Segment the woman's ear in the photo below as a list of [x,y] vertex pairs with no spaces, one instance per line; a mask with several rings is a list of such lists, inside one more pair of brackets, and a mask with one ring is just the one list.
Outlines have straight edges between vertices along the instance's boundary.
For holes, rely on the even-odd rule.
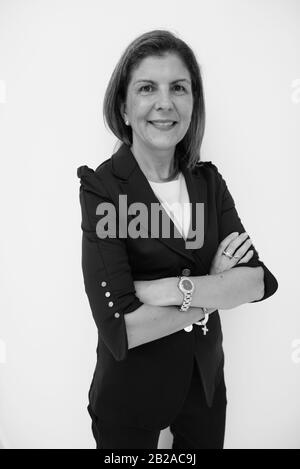
[[124,121],[127,119],[126,112],[126,107],[125,103],[122,103],[120,107],[121,116],[123,117]]

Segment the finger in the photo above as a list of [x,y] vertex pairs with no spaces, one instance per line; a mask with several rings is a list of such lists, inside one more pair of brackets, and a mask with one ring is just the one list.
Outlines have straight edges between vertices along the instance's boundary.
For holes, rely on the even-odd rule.
[[252,242],[251,238],[248,238],[242,245],[241,247],[237,249],[234,253],[234,256],[239,256],[237,257],[242,258],[244,255],[249,249],[252,244]]
[[[247,232],[243,232],[236,238],[230,242],[230,244],[227,249],[230,253],[235,253],[236,249],[245,242],[245,241],[249,236]],[[243,251],[242,255],[244,253]]]
[[221,253],[230,243],[232,241],[239,236],[239,234],[238,232],[234,232],[230,234],[223,240],[222,240],[218,248],[217,253]]
[[237,264],[242,263],[248,262],[252,256],[254,252],[253,250],[250,250],[244,257],[237,262]]
[[[230,239],[228,244],[224,246],[224,248],[222,249],[222,253],[225,248],[226,250],[229,254],[233,255],[238,247],[245,241],[248,236],[247,232],[243,232],[237,236],[233,236],[232,239]],[[225,239],[224,242],[226,239],[225,237]]]

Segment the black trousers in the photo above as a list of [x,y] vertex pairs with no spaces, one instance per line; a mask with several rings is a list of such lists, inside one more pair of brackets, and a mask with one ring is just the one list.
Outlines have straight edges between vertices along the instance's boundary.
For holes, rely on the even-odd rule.
[[[226,393],[226,388],[223,375],[221,382],[216,389],[212,407],[207,406],[201,379],[195,359],[194,360],[194,367],[190,387],[187,396],[183,405],[176,417],[170,424],[170,430],[173,435],[173,442],[172,449],[223,449],[224,440],[227,400]],[[102,421],[92,421],[92,429],[96,444],[96,449],[156,449],[158,444],[159,436],[161,430],[148,430],[140,428],[121,425],[110,424]]]

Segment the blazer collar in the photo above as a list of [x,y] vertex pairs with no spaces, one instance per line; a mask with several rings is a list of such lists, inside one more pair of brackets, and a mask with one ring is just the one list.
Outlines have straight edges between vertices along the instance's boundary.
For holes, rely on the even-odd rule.
[[[208,215],[207,210],[207,184],[205,179],[199,169],[202,163],[198,163],[196,168],[192,170],[186,168],[182,170],[185,180],[192,208],[191,219],[192,226],[195,230],[196,224],[196,215],[195,210],[197,201],[204,203],[204,229],[202,230],[204,235],[200,248],[192,249],[186,247],[186,242],[177,229],[175,225],[163,208],[162,212],[162,217],[168,217],[165,221],[170,223],[170,229],[171,236],[167,238],[160,237],[156,239],[166,245],[166,246],[190,261],[202,263],[203,268],[208,269],[203,263],[201,257],[201,250],[204,243],[207,230]],[[121,147],[112,156],[111,161],[113,174],[120,179],[119,183],[127,197],[127,202],[128,206],[136,202],[142,202],[148,207],[148,213],[150,213],[152,203],[160,203],[152,189],[146,177],[137,162],[128,144],[122,143]],[[144,226],[145,230],[148,231],[148,235],[151,236],[151,227]],[[176,236],[171,234],[176,231]]]

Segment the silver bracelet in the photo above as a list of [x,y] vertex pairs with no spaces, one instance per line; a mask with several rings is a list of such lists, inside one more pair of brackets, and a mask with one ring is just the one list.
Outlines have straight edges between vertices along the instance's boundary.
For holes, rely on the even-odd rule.
[[207,308],[203,307],[202,308],[204,312],[205,316],[203,319],[196,322],[197,325],[203,326],[202,329],[204,335],[206,335],[206,334],[209,330],[206,326],[207,321],[208,323],[209,315],[207,311]]

